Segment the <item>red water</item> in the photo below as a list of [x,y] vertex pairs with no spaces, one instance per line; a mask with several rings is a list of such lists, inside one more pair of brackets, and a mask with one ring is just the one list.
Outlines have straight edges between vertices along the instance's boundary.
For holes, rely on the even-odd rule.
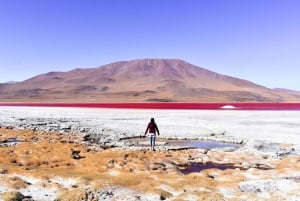
[[186,167],[186,168],[180,171],[184,174],[189,174],[195,172],[201,172],[202,170],[211,169],[216,169],[223,170],[230,169],[234,169],[234,167],[233,166],[225,165],[216,164],[210,163],[206,163],[208,164],[193,164],[191,165]]
[[[146,109],[185,109],[198,110],[196,109],[203,110],[300,110],[300,103],[176,103],[172,102],[164,103],[121,103],[77,103],[71,102],[67,103],[49,102],[45,103],[39,102],[0,102],[0,106],[23,106],[46,107],[73,107],[96,108],[115,108]],[[235,109],[222,109],[223,106],[233,106]]]

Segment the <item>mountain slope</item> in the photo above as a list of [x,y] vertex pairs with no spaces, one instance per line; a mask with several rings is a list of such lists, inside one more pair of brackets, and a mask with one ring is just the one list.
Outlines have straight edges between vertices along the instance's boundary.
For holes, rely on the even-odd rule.
[[111,102],[130,102],[163,101],[198,102],[230,102],[234,101],[241,102],[276,102],[295,101],[299,99],[297,96],[275,91],[248,81],[216,73],[203,68],[198,67],[181,60],[171,59],[145,59],[139,60],[117,62],[95,68],[83,69],[77,69],[67,72],[51,72],[34,77],[19,83],[0,85],[0,101],[85,101],[92,102],[96,101]]
[[279,88],[274,88],[273,90],[277,92],[278,92],[291,95],[295,96],[300,98],[300,91],[293,90],[289,89]]

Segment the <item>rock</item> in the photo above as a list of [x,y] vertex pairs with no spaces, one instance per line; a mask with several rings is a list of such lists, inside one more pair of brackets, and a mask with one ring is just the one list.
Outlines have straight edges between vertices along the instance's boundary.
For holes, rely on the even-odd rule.
[[71,149],[71,157],[74,159],[78,160],[82,158],[83,158],[83,157],[79,155],[80,151],[81,150],[75,150]]
[[2,194],[2,197],[3,201],[22,201],[25,197],[24,195],[17,191],[12,191],[10,192],[6,192]]
[[206,155],[204,157],[203,155],[202,162],[204,163],[208,163],[210,161],[210,157]]
[[[158,196],[152,197],[154,196],[149,196],[145,194],[141,194],[135,191],[124,187],[114,186],[107,186],[105,188],[90,192],[89,195],[94,197],[95,199],[93,200],[113,200],[132,201],[142,201],[159,200]],[[167,194],[163,194],[163,196],[167,196]]]
[[165,200],[173,196],[172,194],[164,190],[160,189],[159,191],[160,191],[159,195],[160,193],[160,200]]
[[296,152],[295,148],[292,146],[283,146],[282,144],[278,143],[273,143],[265,141],[256,140],[248,145],[248,146],[252,147],[257,150],[266,153],[264,154],[268,153],[274,155],[274,157],[281,158],[292,154]]
[[85,141],[89,141],[91,136],[88,134],[87,134],[83,136],[83,140]]
[[272,167],[271,165],[259,163],[256,163],[255,166],[256,168],[264,170],[274,169],[276,167]]
[[80,200],[91,200],[86,198],[88,198],[88,192],[83,191],[85,190],[79,189],[71,189],[73,190],[68,190],[60,194],[58,198],[54,200],[57,201],[63,201]]
[[81,133],[86,133],[90,131],[90,128],[84,127],[80,127],[78,128]]
[[219,176],[219,172],[217,171],[208,171],[207,174],[208,177],[214,179],[218,177]]
[[3,139],[5,140],[1,141],[1,143],[7,143],[9,141],[7,139]]
[[166,165],[159,163],[152,163],[154,164],[150,164],[149,167],[150,170],[158,170],[164,168]]
[[112,160],[109,161],[107,165],[108,170],[109,169],[114,168],[116,161],[112,159]]
[[72,129],[71,122],[69,123],[71,124],[61,123],[59,127],[61,132],[65,132],[69,133],[71,130]]
[[249,163],[245,162],[244,161],[241,165],[243,169],[249,169],[251,167]]
[[7,174],[8,172],[8,170],[4,168],[0,168],[0,174]]
[[253,193],[275,192],[281,191],[283,192],[296,188],[294,187],[297,187],[297,183],[294,181],[289,180],[285,179],[278,179],[274,180],[270,179],[264,179],[266,180],[261,180],[245,181],[240,183],[239,186],[239,187],[242,192]]

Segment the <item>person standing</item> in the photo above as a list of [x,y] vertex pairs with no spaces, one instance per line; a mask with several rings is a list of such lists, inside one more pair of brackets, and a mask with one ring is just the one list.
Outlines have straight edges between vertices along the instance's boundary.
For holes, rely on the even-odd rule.
[[155,122],[154,118],[151,118],[150,122],[149,122],[146,130],[145,133],[146,136],[149,131],[150,142],[151,150],[151,151],[155,151],[155,147],[154,149],[155,145],[156,133],[156,131],[158,135],[160,135],[158,127],[156,123]]

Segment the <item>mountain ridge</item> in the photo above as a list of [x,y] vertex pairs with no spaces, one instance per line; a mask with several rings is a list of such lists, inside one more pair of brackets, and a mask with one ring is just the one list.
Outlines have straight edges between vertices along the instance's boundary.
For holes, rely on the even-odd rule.
[[21,82],[3,85],[0,85],[0,101],[59,101],[63,102],[67,101],[100,102],[151,102],[155,101],[170,102],[272,102],[287,102],[300,100],[299,96],[270,89],[247,80],[237,78],[230,76],[217,73],[201,67],[196,66],[180,59],[148,59],[115,62],[94,68],[78,68],[65,72],[50,72],[38,75]]

